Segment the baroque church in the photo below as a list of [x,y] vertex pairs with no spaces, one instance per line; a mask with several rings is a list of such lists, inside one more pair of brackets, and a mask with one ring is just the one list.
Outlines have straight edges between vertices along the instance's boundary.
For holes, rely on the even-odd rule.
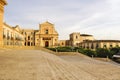
[[46,47],[50,47],[57,46],[58,42],[58,34],[56,30],[55,29],[54,24],[51,23],[47,21],[39,25],[39,30],[30,30],[26,29],[28,30],[22,29],[22,33],[25,38],[25,44],[23,45],[28,46],[37,46]]

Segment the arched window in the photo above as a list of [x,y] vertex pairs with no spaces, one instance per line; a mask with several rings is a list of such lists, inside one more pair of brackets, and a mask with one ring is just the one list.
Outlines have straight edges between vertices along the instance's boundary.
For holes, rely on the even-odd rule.
[[25,35],[28,35],[26,34],[28,33],[24,32]]
[[48,34],[48,29],[46,29],[45,32],[45,34]]
[[76,39],[78,39],[78,36],[76,36]]
[[96,47],[97,48],[99,48],[99,44],[97,42]]
[[28,40],[30,40],[30,36],[28,36]]
[[116,45],[116,47],[119,47],[119,45]]
[[25,45],[26,47],[26,43],[25,41]]
[[63,45],[64,45],[63,41],[62,44]]
[[103,48],[107,48],[107,45],[105,44],[104,43]]
[[91,47],[91,49],[94,49],[94,46],[92,42]]
[[114,46],[111,44],[110,47],[111,48]]

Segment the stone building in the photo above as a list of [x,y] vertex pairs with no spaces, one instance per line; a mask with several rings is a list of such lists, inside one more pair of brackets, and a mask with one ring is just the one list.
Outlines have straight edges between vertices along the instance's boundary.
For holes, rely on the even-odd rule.
[[35,34],[35,46],[47,47],[51,47],[59,45],[58,44],[58,34],[54,27],[54,24],[51,23],[47,21],[39,25],[39,29]]
[[92,50],[99,48],[107,48],[107,49],[115,47],[120,47],[120,40],[88,40],[84,41],[80,43],[79,44],[80,47],[87,49],[94,49]]
[[89,34],[80,34],[81,40],[81,42],[88,40],[95,40],[94,36]]
[[77,45],[85,40],[95,40],[93,36],[91,35],[85,34],[81,34],[78,32],[73,32],[75,33],[71,33],[70,36],[70,45],[73,46],[79,46]]
[[63,47],[67,46],[67,40],[59,40],[59,45],[57,46]]
[[14,27],[12,27],[9,25],[5,23],[3,25],[3,37],[2,35],[3,39],[3,45],[6,46],[24,46],[24,37],[22,33],[21,35],[21,31],[18,25]]
[[5,0],[0,0],[0,46],[4,45],[3,44],[3,23],[4,11],[4,6],[8,4],[7,3]]
[[60,40],[59,42],[60,46],[68,46],[79,47],[79,43],[80,43],[86,40],[95,40],[93,36],[92,35],[84,34],[80,34],[79,32],[75,32],[73,33],[72,33],[69,35],[70,39],[68,40]]
[[35,30],[31,29],[22,29],[22,33],[24,37],[24,45],[27,46],[35,46]]
[[3,38],[3,45],[11,46],[15,45],[13,46],[33,46],[48,47],[53,47],[58,46],[58,34],[56,30],[55,29],[53,24],[47,21],[39,25],[39,30],[27,29],[21,29],[18,25],[14,27],[9,25],[5,23],[3,25],[3,36],[2,34]]
[[47,21],[41,24],[39,24],[39,30],[27,29],[22,29],[22,33],[24,36],[25,41],[24,44],[26,46],[33,46],[48,47],[53,47],[58,45],[58,34],[56,30],[55,29],[54,24],[51,23]]
[[98,48],[107,48],[107,49],[115,47],[120,47],[120,40],[95,40],[95,39],[92,35],[86,34],[80,34],[79,32],[75,32],[70,34],[70,39],[65,41],[66,40],[62,41],[61,39],[60,43],[64,43],[59,45],[66,46],[81,47],[86,49],[90,49],[94,50]]

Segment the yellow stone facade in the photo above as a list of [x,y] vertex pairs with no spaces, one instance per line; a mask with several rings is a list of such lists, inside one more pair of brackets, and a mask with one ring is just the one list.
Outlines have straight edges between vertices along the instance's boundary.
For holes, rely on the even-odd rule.
[[51,23],[47,21],[39,25],[39,29],[38,32],[35,33],[35,46],[48,47],[53,47],[58,45],[58,34],[54,27],[54,24]]
[[35,46],[35,30],[31,29],[22,29],[22,33],[24,37],[24,46]]
[[39,30],[27,29],[22,29],[22,33],[24,36],[25,41],[24,39],[25,42],[24,43],[25,46],[33,46],[48,47],[54,47],[58,45],[58,34],[56,30],[55,29],[54,24],[51,23],[47,21],[41,24],[39,24]]
[[98,48],[107,48],[107,49],[115,47],[120,47],[120,40],[95,40],[91,41],[84,41],[80,43],[79,44],[80,47],[87,49],[93,49],[94,50]]
[[45,22],[39,25],[40,30],[39,28],[39,30],[27,29],[21,29],[19,25],[17,25],[14,27],[9,25],[5,23],[4,22],[2,27],[3,29],[2,36],[3,40],[2,41],[4,46],[33,46],[48,47],[54,47],[58,46],[58,34],[56,30],[55,29],[53,24],[47,21],[48,22]]
[[21,30],[19,26],[18,25],[14,27],[11,26],[5,23],[3,25],[3,45],[6,46],[24,46],[24,37],[22,33],[21,35]]
[[0,0],[0,46],[4,45],[3,44],[3,23],[4,11],[4,6],[8,4],[7,3],[5,0]]
[[79,47],[79,43],[82,43],[83,41],[90,40],[95,40],[95,39],[92,35],[86,34],[81,34],[78,32],[74,32],[69,35],[70,39],[68,40],[60,40],[59,42],[60,46],[68,46]]
[[68,46],[67,45],[67,40],[60,40],[59,42],[59,46],[62,47]]

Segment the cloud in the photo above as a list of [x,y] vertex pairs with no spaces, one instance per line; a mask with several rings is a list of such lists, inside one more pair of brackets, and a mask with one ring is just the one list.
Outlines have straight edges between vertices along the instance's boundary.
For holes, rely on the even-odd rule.
[[118,0],[55,0],[51,1],[47,0],[24,0],[17,0],[19,1],[13,0],[8,0],[8,6],[6,6],[5,11],[5,21],[10,24],[13,25],[19,24],[24,28],[29,28],[38,29],[38,24],[43,22],[47,20],[53,23],[59,33],[60,37],[60,39],[68,39],[69,34],[73,32],[77,32],[86,33],[94,35],[97,39],[120,39],[118,36],[120,35],[119,30],[120,30],[119,25],[120,27],[120,1]]

